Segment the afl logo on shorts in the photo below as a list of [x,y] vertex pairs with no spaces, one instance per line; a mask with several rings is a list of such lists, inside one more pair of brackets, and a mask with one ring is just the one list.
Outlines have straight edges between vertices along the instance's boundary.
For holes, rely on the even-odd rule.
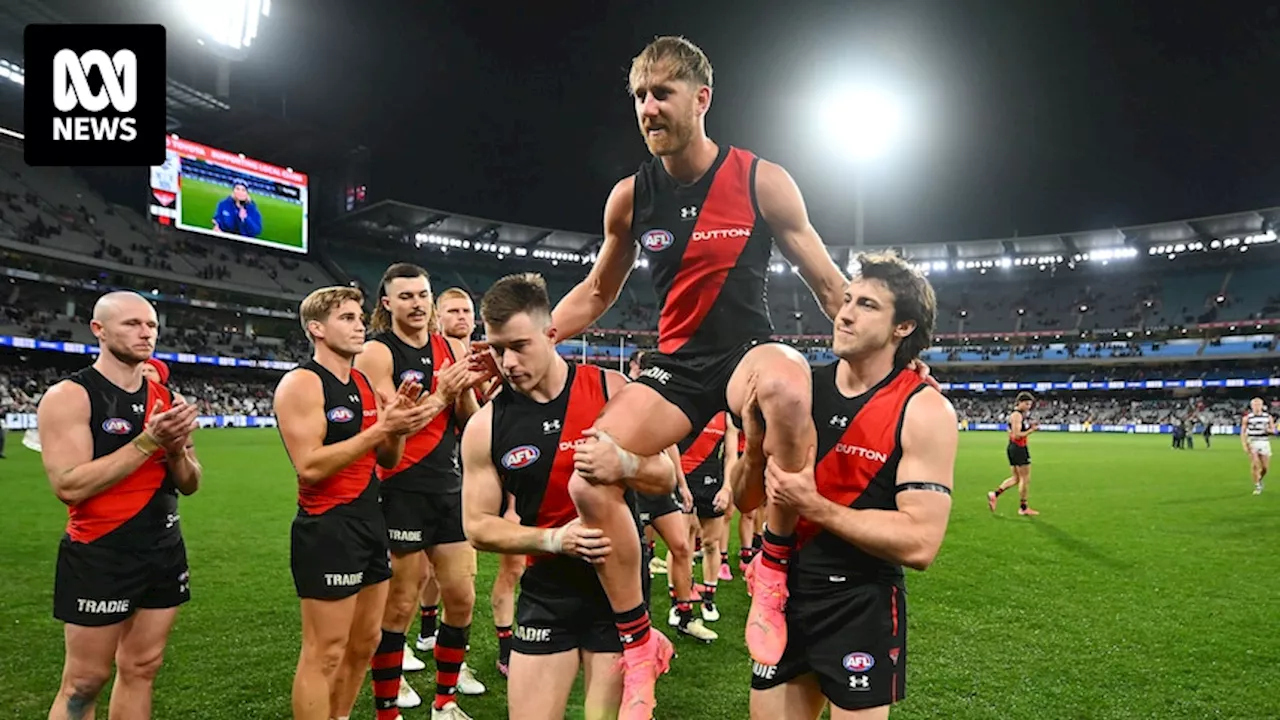
[[509,470],[517,470],[530,466],[540,458],[540,450],[535,445],[523,445],[508,451],[502,458],[502,465]]
[[402,382],[409,381],[421,384],[425,376],[423,372],[415,370],[405,370],[400,376],[400,381]]
[[355,416],[354,412],[350,409],[344,406],[339,406],[331,409],[326,415],[330,422],[345,423],[351,421]]
[[121,418],[110,418],[103,421],[102,428],[106,433],[114,435],[123,435],[129,433],[132,429],[132,425],[128,420]]
[[647,231],[642,235],[641,242],[644,247],[652,252],[659,252],[668,248],[674,243],[674,237],[669,231],[658,229]]
[[843,667],[848,671],[854,673],[864,673],[872,668],[875,663],[874,657],[868,653],[862,652],[855,652],[847,655],[843,658]]

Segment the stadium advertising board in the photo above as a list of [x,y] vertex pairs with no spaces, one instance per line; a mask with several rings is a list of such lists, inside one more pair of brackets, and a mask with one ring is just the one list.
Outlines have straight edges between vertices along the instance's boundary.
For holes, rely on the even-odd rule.
[[152,167],[150,172],[151,212],[161,223],[174,225],[182,230],[241,241],[303,254],[308,250],[308,175],[238,154],[217,149],[170,135],[166,139],[166,159],[163,165]]

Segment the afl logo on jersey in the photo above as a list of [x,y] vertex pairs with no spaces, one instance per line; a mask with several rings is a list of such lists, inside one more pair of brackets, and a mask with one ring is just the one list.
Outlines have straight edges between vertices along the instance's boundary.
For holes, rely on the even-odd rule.
[[415,370],[405,370],[400,376],[401,383],[408,381],[421,384],[426,375],[423,372]]
[[345,423],[351,421],[355,416],[354,412],[350,409],[344,406],[333,407],[326,415],[330,422]]
[[641,240],[642,245],[651,252],[659,252],[668,248],[674,243],[674,236],[668,231],[660,229],[655,229],[647,232],[642,235]]
[[128,420],[121,418],[110,418],[103,421],[102,428],[106,433],[114,435],[124,435],[128,433],[132,430],[132,425]]
[[502,465],[508,470],[517,470],[530,466],[540,458],[540,450],[535,445],[523,445],[508,451],[502,458]]

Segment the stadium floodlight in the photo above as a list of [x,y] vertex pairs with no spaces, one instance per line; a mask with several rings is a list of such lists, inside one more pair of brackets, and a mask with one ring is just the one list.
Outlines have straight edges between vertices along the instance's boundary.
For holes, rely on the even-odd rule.
[[828,138],[854,160],[860,162],[872,159],[883,153],[892,143],[900,131],[902,119],[900,107],[893,97],[879,88],[868,86],[854,86],[831,93],[822,115]]
[[211,39],[217,45],[235,51],[246,51],[257,36],[261,19],[270,16],[271,0],[181,0],[189,19],[200,34]]
[[25,85],[25,73],[22,67],[16,63],[4,59],[0,59],[0,79],[7,80],[16,84],[21,85]]

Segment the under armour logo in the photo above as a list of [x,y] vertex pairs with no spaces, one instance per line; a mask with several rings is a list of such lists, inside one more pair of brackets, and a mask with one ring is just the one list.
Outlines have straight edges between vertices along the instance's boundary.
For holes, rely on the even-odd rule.
[[696,218],[698,213],[698,206],[686,206],[681,208],[681,218],[684,220],[688,220]]
[[135,414],[140,415],[145,412],[145,404],[132,404],[132,412]]
[[360,402],[360,398],[358,394],[353,394],[348,396],[349,402],[354,403]]
[[547,420],[542,423],[544,433],[549,434],[555,432],[559,432],[561,429],[561,425],[560,420],[556,419]]
[[849,679],[849,688],[852,690],[865,691],[870,689],[869,677],[865,675],[852,675]]
[[829,422],[829,426],[836,427],[847,428],[849,421],[849,417],[837,415],[831,418]]
[[430,365],[431,363],[431,358],[427,357],[421,357],[420,359],[422,364],[425,365]]

